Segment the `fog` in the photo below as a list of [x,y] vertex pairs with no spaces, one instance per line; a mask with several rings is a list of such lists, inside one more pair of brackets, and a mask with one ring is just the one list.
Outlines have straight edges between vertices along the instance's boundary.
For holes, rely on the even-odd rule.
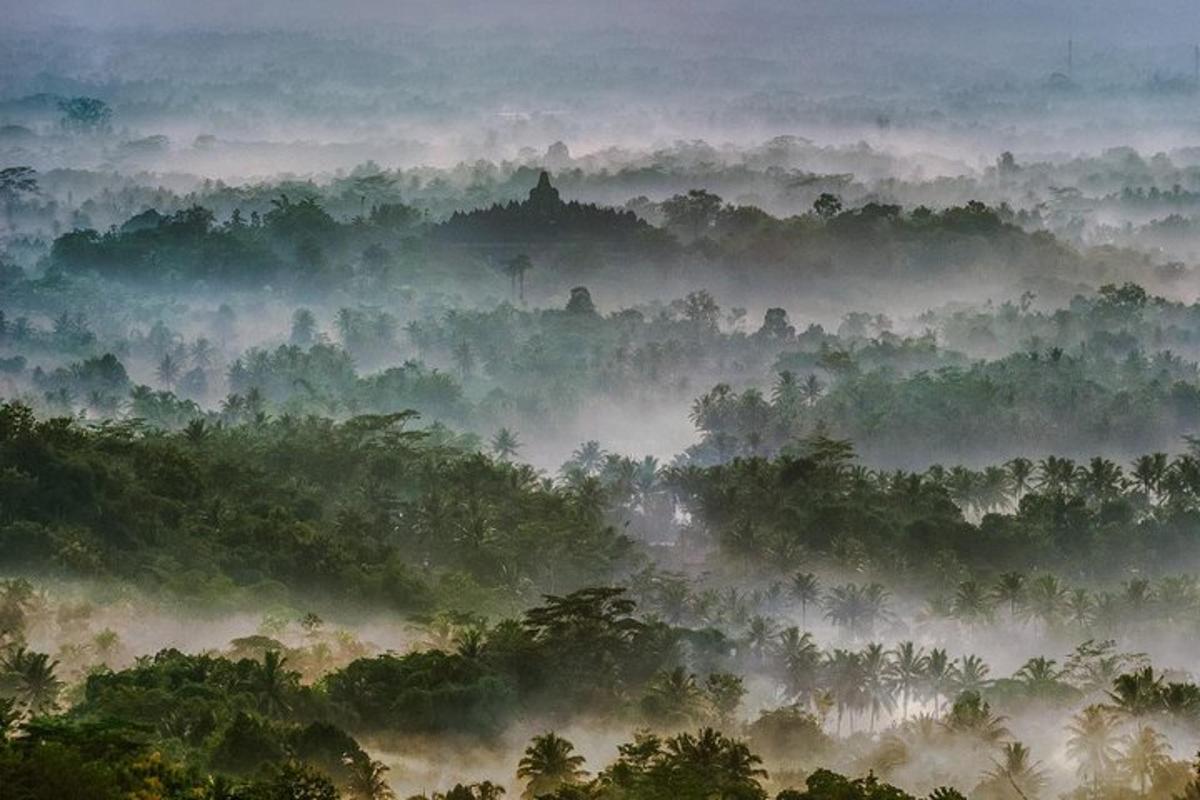
[[448,164],[461,159],[512,157],[523,147],[543,148],[560,138],[578,151],[699,139],[743,144],[788,132],[824,142],[860,140],[905,155],[957,159],[976,167],[1004,150],[1037,157],[1070,155],[1124,144],[1151,152],[1189,145],[1195,116],[1185,90],[1193,71],[1193,41],[1185,37],[1196,10],[1179,2],[1147,15],[1122,3],[920,3],[765,3],[750,11],[735,3],[535,3],[353,3],[332,8],[322,3],[203,4],[53,3],[9,8],[3,92],[10,99],[102,86],[132,135],[168,135],[177,151],[206,133],[225,143],[223,159],[184,153],[170,163],[223,177],[351,167],[370,158],[391,164]]
[[1184,800],[1200,796],[1200,546],[1200,32],[1200,10],[1192,3],[1024,2],[414,2],[0,0],[0,796],[21,800],[92,798],[531,800]]

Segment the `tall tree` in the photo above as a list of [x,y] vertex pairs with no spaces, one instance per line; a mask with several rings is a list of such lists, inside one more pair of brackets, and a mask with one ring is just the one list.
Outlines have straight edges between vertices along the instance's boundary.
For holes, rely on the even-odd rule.
[[1069,736],[1065,743],[1068,757],[1075,761],[1078,775],[1082,780],[1090,780],[1094,791],[1098,794],[1101,786],[1111,777],[1121,753],[1117,746],[1118,726],[1113,713],[1102,705],[1094,704],[1086,707],[1074,716],[1067,728]]
[[373,760],[365,752],[359,751],[345,758],[348,775],[347,787],[349,796],[355,800],[394,800],[395,795],[386,778],[389,768],[380,761]]
[[1025,598],[1025,577],[1017,572],[1006,572],[999,577],[993,587],[993,595],[998,602],[1007,604],[1009,608],[1010,620],[1015,620],[1019,609]]
[[1145,796],[1148,782],[1152,779],[1156,772],[1169,762],[1170,745],[1162,734],[1147,726],[1142,726],[1126,737],[1118,764],[1137,785],[1140,794]]
[[31,651],[23,647],[17,647],[0,660],[0,686],[7,686],[9,695],[30,714],[44,714],[56,709],[63,685],[54,672],[60,662],[50,659],[47,654]]
[[900,695],[902,719],[907,720],[910,701],[920,689],[925,679],[928,661],[923,649],[918,647],[910,640],[897,645],[893,652],[889,665],[889,677],[893,685]]
[[522,445],[515,433],[506,427],[502,427],[497,432],[491,441],[491,447],[494,454],[502,461],[511,461],[518,453]]
[[810,603],[816,603],[820,597],[820,584],[815,574],[808,572],[799,572],[793,576],[790,586],[791,596],[801,605],[801,624],[806,627],[806,620],[807,608]]
[[276,650],[269,650],[264,653],[262,662],[253,675],[251,688],[258,697],[260,707],[265,713],[272,714],[284,713],[290,710],[290,704],[288,696],[295,684],[299,674],[286,670],[287,659]]
[[511,280],[513,297],[523,304],[524,302],[525,275],[534,266],[528,254],[521,253],[504,262],[504,270]]
[[586,776],[583,766],[586,759],[574,752],[574,745],[551,731],[534,737],[518,764],[517,777],[528,782],[522,797],[528,800],[554,792],[564,785],[573,785],[582,782]]
[[881,644],[873,643],[866,646],[861,654],[861,661],[866,702],[869,709],[869,731],[874,732],[877,720],[882,713],[892,714],[895,707],[895,689],[889,678],[889,654]]
[[1047,783],[1047,778],[1039,763],[1033,761],[1028,747],[1020,742],[1011,742],[1004,745],[1001,758],[996,761],[993,769],[986,773],[985,788],[990,796],[1015,800],[1037,800]]
[[695,676],[682,667],[677,667],[673,670],[659,673],[651,682],[642,700],[642,709],[653,722],[664,726],[676,728],[697,723],[705,714],[705,696],[698,683]]
[[946,695],[952,685],[953,673],[953,666],[945,649],[937,648],[931,650],[925,661],[923,679],[923,690],[926,696],[934,701],[934,716],[940,715],[942,700]]

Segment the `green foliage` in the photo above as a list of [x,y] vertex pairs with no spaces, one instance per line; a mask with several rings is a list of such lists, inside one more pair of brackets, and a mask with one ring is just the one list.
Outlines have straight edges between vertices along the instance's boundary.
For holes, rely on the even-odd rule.
[[820,719],[799,706],[787,706],[763,712],[747,729],[750,746],[757,752],[772,760],[782,762],[802,757],[806,763],[814,763],[829,752],[833,742],[823,729]]
[[81,722],[52,719],[26,724],[20,737],[0,743],[0,782],[6,800],[116,800],[136,796],[182,797],[200,791],[202,782],[192,770],[164,756],[149,743],[144,732],[115,721]]
[[[323,681],[331,701],[348,710],[358,723],[370,729],[433,733],[472,734],[488,738],[502,731],[518,712],[569,714],[569,709],[600,714],[618,712],[626,688],[649,687],[659,672],[674,661],[674,633],[664,626],[642,622],[632,616],[634,607],[620,589],[588,588],[563,597],[548,596],[544,605],[528,610],[520,622],[508,619],[468,640],[462,638],[458,654],[431,650],[402,655],[389,654],[356,660]],[[737,689],[715,684],[711,695],[722,700],[727,710],[731,693],[740,699]]]
[[[151,763],[183,783],[185,773],[169,765],[159,753],[169,752],[191,765],[227,778],[239,778],[247,795],[272,797],[294,783],[325,793],[330,778],[348,784],[353,776],[347,761],[364,755],[356,741],[330,720],[352,715],[313,688],[299,685],[297,674],[286,671],[278,654],[269,651],[262,661],[247,659],[236,661],[208,655],[186,655],[170,649],[141,660],[132,668],[115,672],[95,672],[88,677],[81,700],[63,716],[24,724],[21,737],[10,740],[15,769],[34,770],[45,757],[74,759],[68,767],[76,773],[96,773],[99,787],[107,780],[121,787],[145,772]],[[44,744],[60,748],[43,750]]]
[[[908,563],[908,553],[935,553],[973,570],[1022,572],[1031,564],[1066,565],[1098,577],[1115,578],[1134,560],[1148,569],[1167,569],[1187,553],[1187,533],[1200,511],[1200,474],[1192,454],[1137,458],[1128,471],[1105,459],[1094,459],[1086,468],[1069,459],[1049,457],[1035,465],[1020,459],[980,470],[934,466],[923,472],[867,470],[852,463],[850,443],[818,437],[802,442],[774,460],[742,459],[706,468],[690,466],[671,470],[666,482],[709,535],[730,555],[783,568],[779,555],[810,553],[858,569],[912,570],[918,577],[941,578],[938,560]],[[860,613],[863,587],[843,587],[835,622],[852,627],[879,615]],[[956,613],[965,619],[992,613],[978,584],[959,584]],[[1052,588],[1046,615],[1056,625],[1072,602],[1062,587]],[[1090,618],[1092,597],[1085,595],[1074,600],[1085,621]],[[1137,525],[1139,546],[1135,555],[1128,550],[1128,526]],[[1015,610],[1017,595],[1012,595],[1009,604]]]
[[[880,781],[872,774],[862,778],[851,779],[826,769],[818,769],[807,777],[805,792],[786,791],[777,796],[777,800],[914,800],[913,796],[894,786]],[[950,798],[944,791],[931,795],[931,799],[936,796],[940,800]]]
[[103,132],[108,130],[111,124],[112,110],[103,100],[82,96],[61,100],[58,107],[63,114],[61,122],[64,129],[77,132]]
[[422,434],[403,430],[407,414],[355,418],[341,424],[313,418],[281,418],[249,425],[146,434],[129,425],[90,430],[66,420],[36,421],[22,405],[0,405],[0,543],[0,565],[79,575],[137,577],[177,594],[212,603],[229,588],[280,584],[297,596],[316,596],[409,609],[428,605],[430,567],[466,571],[483,585],[517,587],[524,580],[570,586],[604,574],[620,563],[629,545],[566,491],[535,482],[527,470],[426,440]]
[[[1200,423],[1197,367],[1165,352],[1148,359],[1136,351],[1123,359],[1093,349],[1074,356],[1059,351],[1019,353],[966,366],[942,365],[929,358],[908,372],[905,351],[895,348],[883,358],[867,349],[853,355],[827,350],[805,359],[803,353],[782,356],[779,363],[787,366],[774,397],[768,401],[754,388],[738,394],[722,383],[701,397],[693,405],[693,418],[705,441],[691,451],[692,459],[704,464],[737,456],[777,455],[821,426],[829,433],[863,443],[864,452],[874,460],[892,464],[924,463],[958,457],[965,442],[973,451],[1016,455],[1039,447],[1076,455],[1084,442],[1103,441],[1118,449],[1165,445]],[[800,402],[799,393],[783,382],[795,380],[790,368],[818,370],[834,379],[812,402]]]
[[558,246],[562,243],[576,244],[582,240],[588,240],[611,247],[638,245],[653,247],[657,239],[654,229],[631,212],[575,202],[564,202],[551,184],[547,172],[540,172],[536,186],[531,189],[526,200],[468,212],[456,212],[432,234],[437,240],[454,244],[485,244],[491,247],[533,245],[543,248]]
[[353,713],[358,723],[368,729],[408,731],[416,733],[460,733],[489,736],[502,729],[513,709],[514,689],[504,678],[491,672],[480,662],[455,654],[427,651],[401,657],[389,654],[358,660],[329,676],[326,683],[330,698]]
[[599,774],[595,781],[601,797],[628,797],[646,800],[666,800],[673,798],[696,800],[714,795],[741,800],[761,800],[766,797],[759,780],[767,775],[759,766],[761,759],[742,742],[728,737],[710,728],[703,728],[695,734],[684,733],[665,739],[649,735],[640,736],[632,743],[619,746],[619,759]]

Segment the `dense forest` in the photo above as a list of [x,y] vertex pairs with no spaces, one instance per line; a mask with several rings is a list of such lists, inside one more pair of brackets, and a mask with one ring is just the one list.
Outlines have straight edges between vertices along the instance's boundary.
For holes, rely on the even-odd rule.
[[1035,9],[990,2],[639,3],[259,3],[48,0],[44,7],[6,7],[0,33],[0,800],[1197,800],[1200,796],[1200,253],[1199,49],[1179,34],[1200,22],[1184,3],[1139,10],[1108,0]]

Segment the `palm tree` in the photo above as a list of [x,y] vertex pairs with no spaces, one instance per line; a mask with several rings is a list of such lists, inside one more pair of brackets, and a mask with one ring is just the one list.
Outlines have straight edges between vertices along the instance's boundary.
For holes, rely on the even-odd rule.
[[1077,775],[1084,780],[1090,779],[1097,795],[1101,784],[1110,776],[1120,754],[1115,742],[1117,738],[1117,721],[1110,710],[1101,705],[1094,704],[1086,707],[1073,717],[1067,731],[1070,735],[1066,743],[1067,754],[1077,764]]
[[864,705],[865,697],[861,654],[838,648],[827,656],[825,666],[825,683],[833,698],[837,714],[836,733],[840,735],[844,715],[847,710],[853,712]]
[[934,648],[925,661],[925,668],[922,682],[924,691],[934,702],[934,715],[939,716],[941,709],[941,701],[950,686],[953,675],[952,666],[945,649]]
[[259,420],[264,416],[265,399],[259,387],[253,385],[246,393],[244,398],[245,410],[246,414],[253,420]]
[[977,510],[976,493],[978,482],[976,474],[964,466],[956,466],[951,469],[946,481],[946,488],[955,504],[964,509]]
[[583,479],[568,487],[567,495],[571,506],[578,518],[598,524],[605,510],[611,506],[609,494],[602,482],[594,476],[585,476]]
[[1006,572],[999,577],[992,590],[994,598],[999,602],[1008,604],[1010,611],[1010,620],[1015,620],[1018,608],[1024,602],[1025,592],[1025,578],[1022,574],[1015,572]]
[[820,651],[808,632],[801,633],[798,628],[793,626],[786,629],[780,634],[775,653],[779,671],[789,700],[795,703],[808,704],[816,692],[821,656]]
[[676,667],[673,671],[659,673],[650,684],[641,705],[648,715],[665,725],[673,727],[691,724],[703,715],[705,698],[694,674],[690,674],[682,667]]
[[793,416],[800,401],[800,385],[795,373],[789,370],[783,370],[778,373],[777,379],[772,388],[771,397],[771,402],[775,410],[784,413],[789,419]]
[[602,482],[614,496],[627,503],[634,498],[638,465],[630,458],[611,453],[605,460],[599,476]]
[[34,715],[49,713],[56,708],[63,685],[54,673],[59,661],[51,661],[47,654],[30,651],[23,647],[17,647],[0,661],[0,682],[9,686],[9,694],[29,713]]
[[551,731],[533,738],[518,765],[517,777],[529,781],[522,796],[526,800],[552,793],[562,786],[576,784],[586,778],[586,773],[582,768],[585,761],[584,757],[574,753],[574,745]]
[[286,697],[297,674],[284,669],[287,659],[274,649],[264,653],[263,662],[252,679],[252,689],[258,695],[260,706],[265,713],[274,714],[286,712],[291,709]]
[[978,479],[976,500],[980,510],[986,513],[1004,509],[1007,505],[1010,492],[1010,478],[1008,473],[1003,467],[995,466],[989,466],[984,469]]
[[995,768],[987,773],[988,782],[1000,788],[1000,796],[1006,796],[1010,794],[1006,789],[1011,788],[1020,800],[1034,800],[1045,787],[1047,782],[1044,772],[1040,768],[1040,762],[1032,762],[1029,749],[1020,742],[1011,742],[1003,746],[1003,760],[995,762]]
[[1095,605],[1089,592],[1082,588],[1077,588],[1070,591],[1065,602],[1065,608],[1068,619],[1080,628],[1085,630],[1089,628],[1093,620]]
[[756,778],[767,778],[767,772],[761,768],[762,759],[751,751],[744,742],[729,739],[725,739],[720,765],[723,783],[736,788],[729,794],[736,796],[755,796],[744,790],[751,787],[757,788],[758,784]]
[[359,314],[349,307],[341,307],[335,317],[334,324],[338,331],[339,337],[343,345],[348,348],[351,343],[361,338],[362,321]]
[[485,780],[473,785],[476,800],[499,800],[506,792],[505,788],[490,781]]
[[834,624],[845,629],[855,638],[863,634],[870,635],[876,622],[888,616],[887,604],[889,593],[879,584],[875,583],[864,586],[851,583],[845,585],[834,587],[827,592],[824,601],[826,612],[825,616]]
[[[293,345],[306,348],[312,344],[315,338],[317,322],[315,316],[312,311],[306,308],[298,308],[293,313],[291,320],[291,328],[289,342]],[[339,329],[343,321],[339,314]]]
[[745,623],[749,615],[745,597],[736,587],[730,586],[721,595],[719,601],[720,606],[719,613],[720,617],[735,626],[739,626]]
[[1074,487],[1078,478],[1078,473],[1075,462],[1070,459],[1053,456],[1050,456],[1038,463],[1036,485],[1039,491],[1046,493],[1063,493],[1070,492]]
[[1058,619],[1064,605],[1067,591],[1060,583],[1057,577],[1051,574],[1045,574],[1035,579],[1030,585],[1026,600],[1027,609],[1030,615],[1040,620],[1048,630]]
[[[245,397],[234,392],[225,397],[221,404],[221,413],[227,422],[234,423],[240,422],[246,411]],[[151,393],[149,387],[140,386],[131,391],[131,405],[135,407],[147,400]]]
[[1155,675],[1152,667],[1148,666],[1135,672],[1122,674],[1113,683],[1113,688],[1109,693],[1112,710],[1134,721],[1140,729],[1143,725],[1144,718],[1161,710],[1163,706],[1163,685],[1161,677]]
[[1189,498],[1194,499],[1200,495],[1200,460],[1194,452],[1177,457],[1171,468],[1170,475],[1173,479],[1172,484],[1173,496],[1172,501],[1181,502]]
[[1163,710],[1168,714],[1176,718],[1195,719],[1200,715],[1200,686],[1190,683],[1173,682],[1166,685],[1163,690],[1162,697]]
[[193,445],[197,445],[203,442],[209,435],[211,431],[205,420],[197,418],[189,421],[183,430],[183,435],[186,440]]
[[976,692],[964,692],[955,701],[945,721],[946,728],[952,732],[971,736],[988,745],[994,745],[1010,733],[1004,725],[1006,717],[992,714],[989,704]]
[[[808,551],[804,544],[797,537],[786,531],[777,531],[770,539],[763,552],[767,559],[782,571],[788,571],[804,561],[808,558]],[[781,584],[774,584],[781,591]]]
[[475,356],[470,344],[466,339],[462,339],[453,349],[452,354],[455,363],[459,370],[461,379],[465,382],[470,376],[475,364]]
[[200,337],[194,341],[189,351],[189,356],[194,367],[204,370],[211,366],[215,350],[208,338]]
[[728,727],[734,723],[736,711],[746,693],[744,682],[740,676],[730,673],[712,673],[705,679],[704,692],[712,711],[720,725]]
[[661,494],[660,467],[658,460],[654,457],[648,455],[638,462],[633,482],[638,499],[643,511],[647,511],[649,503],[655,496]]
[[1076,648],[1076,653],[1071,656],[1066,672],[1070,674],[1072,683],[1078,687],[1086,696],[1094,696],[1106,693],[1112,686],[1117,677],[1123,673],[1133,657],[1127,654],[1111,652],[1113,646],[1105,643],[1098,647],[1090,654],[1085,651],[1081,657],[1080,652],[1091,646],[1089,642]]
[[343,758],[348,772],[347,789],[349,796],[358,800],[392,800],[396,796],[387,781],[385,775],[390,769],[381,762],[373,760],[364,752],[360,750]]
[[991,682],[987,677],[990,671],[989,666],[979,657],[975,655],[962,656],[952,669],[950,681],[956,694],[969,691],[980,692],[985,689]]
[[573,452],[569,465],[576,467],[588,475],[595,474],[600,468],[604,461],[606,454],[597,441],[591,440],[585,442]]
[[1028,458],[1017,457],[1006,463],[1005,468],[1008,473],[1011,488],[1018,501],[1030,489],[1030,483],[1033,473],[1033,464]]
[[180,370],[179,362],[169,354],[164,355],[157,368],[156,373],[161,383],[168,389],[172,389],[178,378]]
[[772,642],[776,635],[776,628],[772,621],[760,615],[756,615],[750,619],[745,638],[748,651],[759,663],[763,661]]
[[770,403],[786,421],[791,421],[796,415],[796,411],[800,404],[800,381],[796,378],[796,374],[789,369],[781,369],[779,376],[770,390]]
[[[759,766],[762,760],[752,753],[744,743],[726,737],[710,727],[706,727],[697,734],[683,733],[666,740],[666,750],[674,757],[676,762],[686,764],[701,774],[720,774],[731,789],[740,788],[760,777],[765,777],[766,773]],[[746,793],[734,791],[734,795],[740,796]]]
[[913,642],[907,641],[899,644],[893,652],[889,667],[889,676],[893,685],[900,695],[902,708],[902,718],[907,719],[910,699],[919,690],[923,683],[928,663],[928,658],[922,649],[915,646]]
[[96,390],[88,392],[88,397],[87,404],[89,408],[95,411],[102,417],[110,417],[115,416],[120,404],[120,398],[115,395]]
[[472,625],[461,629],[457,633],[454,640],[454,652],[469,660],[479,659],[484,653],[484,647],[487,640],[487,632],[482,626]]
[[928,794],[928,800],[967,800],[966,796],[956,789],[948,786],[937,786]]
[[491,447],[496,456],[503,461],[511,461],[518,453],[522,445],[515,433],[511,431],[506,427],[502,427],[496,433],[491,442]]
[[805,404],[810,407],[815,405],[820,398],[825,387],[816,374],[810,373],[800,385],[799,392]]
[[534,266],[529,256],[525,254],[518,254],[504,263],[504,272],[509,275],[512,283],[513,296],[524,304],[524,294],[525,274]]
[[1055,660],[1039,656],[1028,659],[1022,667],[1014,674],[1014,678],[1022,682],[1031,696],[1037,696],[1049,694],[1057,687],[1064,673],[1058,668]]
[[972,626],[979,621],[987,621],[991,616],[992,610],[987,593],[974,581],[964,581],[958,585],[952,605],[953,612],[956,618]]
[[794,575],[790,586],[791,595],[801,606],[802,625],[806,627],[806,620],[807,606],[811,603],[816,603],[820,596],[820,584],[815,574],[808,572],[802,572]]
[[678,624],[686,612],[690,595],[690,588],[685,578],[667,574],[657,580],[653,600],[659,612],[672,624]]
[[1170,761],[1168,754],[1171,749],[1164,736],[1148,726],[1142,726],[1124,740],[1124,746],[1119,759],[1119,765],[1131,779],[1137,782],[1139,793],[1145,796],[1148,780],[1152,778],[1156,772]]
[[1095,456],[1090,462],[1088,467],[1084,470],[1083,487],[1091,497],[1098,501],[1105,501],[1114,498],[1121,490],[1124,479],[1121,467],[1110,460]]
[[863,678],[863,687],[870,712],[869,730],[873,733],[880,712],[893,713],[895,706],[895,692],[893,684],[888,679],[890,667],[888,653],[881,644],[871,643],[860,654],[861,667]]
[[1169,465],[1169,459],[1166,454],[1161,452],[1140,456],[1133,462],[1131,473],[1133,484],[1153,501],[1158,494]]

